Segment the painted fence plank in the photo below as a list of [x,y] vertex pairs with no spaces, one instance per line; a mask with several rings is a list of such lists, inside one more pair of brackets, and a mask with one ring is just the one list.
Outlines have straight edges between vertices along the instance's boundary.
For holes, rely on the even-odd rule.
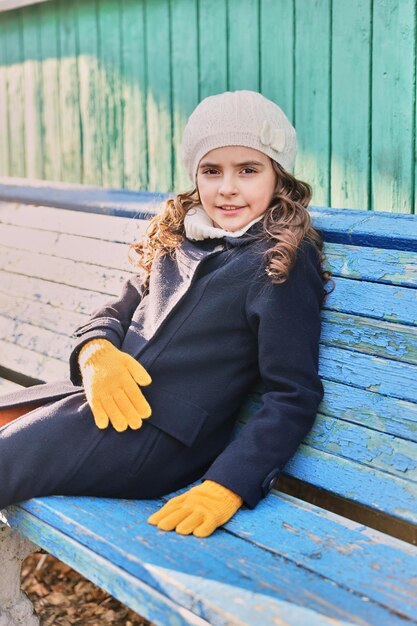
[[331,85],[331,128],[330,205],[340,207],[370,207],[369,187],[370,181],[369,157],[370,151],[370,90],[365,87],[370,84],[372,23],[371,16],[371,0],[354,0],[348,3],[343,0],[332,0],[332,36]]
[[9,138],[9,169],[14,175],[24,177],[26,176],[25,162],[25,152],[24,103],[24,89],[23,60],[21,24],[20,16],[17,18],[11,14],[5,14],[2,18],[5,29],[5,36],[2,44],[5,48],[6,53],[7,71],[7,91]]
[[[200,100],[208,96],[228,90],[228,75],[227,52],[228,22],[227,6],[224,0],[212,0],[209,2],[198,2],[198,30],[199,52],[198,64],[199,68],[199,98]],[[216,42],[213,46],[213,32],[216,36]]]
[[119,188],[123,186],[123,150],[122,109],[120,96],[121,90],[121,19],[119,3],[112,0],[100,0],[97,4],[97,18],[99,43],[98,52],[98,59],[100,86],[100,96],[98,100],[101,111],[99,117],[99,130],[102,141],[102,183],[104,187]]
[[61,175],[64,181],[77,182],[82,180],[82,144],[81,131],[79,123],[80,116],[79,105],[79,81],[77,64],[76,31],[76,13],[73,1],[56,0],[56,7],[58,11],[58,22],[60,49],[59,58],[59,86],[60,128],[62,163]]
[[4,19],[0,19],[0,176],[7,176],[11,174],[11,170],[9,166],[9,149],[10,143],[9,134],[8,111],[8,98],[7,75],[8,71],[7,64],[6,37],[6,24]]
[[166,191],[172,188],[172,105],[171,92],[172,88],[170,66],[171,51],[170,38],[170,3],[166,0],[146,0],[146,27],[147,93],[146,97],[147,115],[148,153],[149,164],[148,169],[148,189],[152,191],[161,190]]
[[227,55],[228,75],[228,89],[232,91],[240,89],[259,90],[259,2],[255,0],[245,0],[245,10],[241,9],[241,0],[228,0],[227,4],[228,18],[228,37],[227,41],[228,47]]
[[82,132],[82,177],[79,181],[88,184],[103,184],[102,168],[103,156],[103,141],[101,116],[103,112],[100,100],[102,94],[100,85],[101,71],[99,56],[99,39],[97,19],[97,0],[91,0],[87,3],[83,0],[73,0],[78,38],[78,50],[77,67],[79,78],[79,103],[80,125]]
[[294,85],[295,79],[294,52],[294,1],[282,0],[263,0],[259,5],[260,16],[259,55],[260,90],[263,95],[275,102],[283,109],[290,121],[294,124]]
[[60,123],[59,90],[58,25],[58,15],[55,4],[43,4],[38,5],[41,65],[41,90],[42,108],[41,112],[42,146],[43,159],[42,166],[43,171],[42,178],[49,180],[59,180],[61,176],[62,157],[61,152]]
[[[170,27],[172,42],[172,53],[171,57],[172,69],[172,114],[173,136],[173,187],[178,190],[191,190],[193,186],[180,159],[179,148],[182,138],[183,130],[190,114],[199,102],[198,85],[198,4],[193,0],[176,0],[171,6],[170,18],[171,22]],[[189,86],[186,90],[183,86],[189,82]]]
[[[138,507],[134,502],[127,502],[122,511],[107,500],[109,515],[104,521],[101,512],[102,501],[95,507],[95,499],[90,501],[87,524],[81,507],[71,506],[71,498],[66,498],[56,507],[48,506],[47,499],[30,501],[27,505],[33,515],[41,515],[48,525],[47,531],[57,526],[67,535],[80,537],[80,543],[127,569],[142,581],[163,592],[171,599],[188,608],[194,598],[193,609],[211,624],[274,624],[280,618],[287,624],[309,623],[310,614],[305,609],[318,612],[317,619],[311,623],[324,624],[332,617],[344,623],[377,624],[376,619],[386,619],[392,615],[393,621],[402,624],[402,620],[369,597],[349,593],[342,585],[335,587],[335,583],[326,577],[317,576],[305,566],[300,566],[245,539],[221,530],[216,531],[210,538],[210,542],[192,537],[183,538],[174,533],[164,533],[145,523],[147,516],[161,506],[159,501],[143,500]],[[135,528],[135,541],[129,541],[129,555],[128,560],[123,535],[117,532],[119,516],[123,516],[123,526]],[[31,530],[16,507],[12,507],[12,522],[19,516],[19,525],[26,533]],[[187,554],[183,553],[184,538],[187,542]],[[36,519],[31,516],[30,523],[36,523]],[[58,542],[51,543],[54,550]],[[100,519],[103,527],[99,533]]]
[[40,25],[38,6],[34,5],[26,8],[21,13],[23,54],[24,108],[25,150],[25,169],[27,177],[43,178],[42,126],[41,122],[43,105],[41,91],[41,61],[39,35]]
[[145,32],[145,0],[124,0],[119,3],[121,14],[121,59],[122,64],[121,87],[123,131],[123,187],[133,189],[146,189],[148,185],[148,172],[146,118],[146,94],[147,90]]
[[410,212],[413,195],[413,159],[414,109],[413,105],[416,56],[416,4],[414,0],[401,0],[401,2],[387,2],[383,0],[376,0],[373,4],[373,47],[377,54],[373,53],[372,64],[372,115],[373,125],[371,155],[372,185],[371,208],[380,211]]
[[[296,0],[295,5],[295,91],[296,95],[295,110],[295,124],[298,131],[298,143],[297,172],[299,177],[309,183],[313,190],[313,203],[321,205],[330,206],[329,188],[331,131],[330,124],[330,86],[328,78],[330,71],[330,26],[330,0]],[[311,50],[315,51],[314,57],[321,62],[312,61]]]

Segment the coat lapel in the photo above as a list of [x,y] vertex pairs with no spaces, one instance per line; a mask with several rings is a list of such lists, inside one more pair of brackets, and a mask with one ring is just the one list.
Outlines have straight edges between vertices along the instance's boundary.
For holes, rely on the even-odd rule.
[[134,313],[130,326],[127,332],[121,349],[136,357],[149,341],[154,338],[158,330],[176,306],[182,299],[188,291],[192,283],[198,267],[206,259],[223,251],[225,246],[217,240],[206,243],[202,245],[196,245],[193,241],[185,240],[181,247],[176,249],[172,256],[168,255],[155,259],[150,277],[149,288],[149,295],[144,298]]

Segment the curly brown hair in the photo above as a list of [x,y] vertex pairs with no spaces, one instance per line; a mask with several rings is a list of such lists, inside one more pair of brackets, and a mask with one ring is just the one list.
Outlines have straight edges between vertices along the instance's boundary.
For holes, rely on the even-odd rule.
[[[297,251],[304,239],[310,242],[316,247],[319,256],[323,283],[332,283],[330,290],[323,289],[323,305],[335,286],[331,272],[324,268],[326,260],[323,250],[323,239],[311,224],[311,218],[307,208],[312,198],[312,190],[309,184],[296,178],[271,159],[277,180],[275,188],[270,204],[263,217],[263,229],[256,238],[272,242],[264,254],[266,259],[266,271],[272,282],[278,284],[285,282],[295,262]],[[162,212],[153,217],[150,221],[143,239],[130,245],[129,260],[135,266],[145,271],[145,275],[149,276],[154,258],[158,253],[171,254],[185,239],[184,219],[189,209],[201,204],[198,189],[194,187],[192,191],[184,192],[166,200]]]

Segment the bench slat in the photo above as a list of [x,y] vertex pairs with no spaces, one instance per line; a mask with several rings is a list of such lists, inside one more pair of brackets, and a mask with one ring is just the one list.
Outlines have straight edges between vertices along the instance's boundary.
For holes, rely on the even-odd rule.
[[[83,213],[45,207],[34,207],[22,205],[10,205],[0,202],[0,223],[4,223],[0,231],[2,240],[7,241],[13,237],[13,247],[25,249],[29,246],[36,246],[34,239],[52,243],[60,240],[68,249],[62,256],[74,250],[83,255],[83,239],[93,239],[98,250],[106,250],[105,244],[118,241],[121,249],[127,250],[127,245],[144,234],[147,224],[142,220]],[[411,286],[417,286],[417,262],[415,252],[410,251],[378,249],[373,246],[369,247],[325,242],[324,248],[329,267],[336,276],[359,278],[365,280]],[[108,256],[112,263],[119,256],[119,252]],[[68,258],[79,258],[75,255]]]
[[382,248],[354,246],[346,244],[338,244],[326,242],[324,248],[328,266],[335,276],[339,276],[393,284],[407,286],[417,286],[417,261],[415,252],[396,250],[387,250]]
[[396,398],[413,402],[417,402],[417,387],[414,383],[417,379],[417,366],[406,363],[400,363],[394,360],[373,356],[366,355],[359,352],[350,351],[327,345],[320,349],[319,373],[323,378]]
[[321,343],[365,353],[410,363],[417,364],[417,332],[415,327],[359,316],[325,310],[322,314],[322,322]]
[[[393,360],[328,345],[320,345],[320,355],[319,372],[322,378],[400,399],[412,402],[417,402],[417,388],[414,383],[417,378],[417,365]],[[15,344],[64,360],[68,358],[72,345],[72,339],[68,334],[58,335],[53,331],[42,328],[0,316],[0,337],[10,342],[10,346]]]
[[417,404],[398,399],[324,379],[324,397],[320,407],[321,412],[326,415],[354,422],[376,430],[417,442]]
[[[72,311],[67,311],[58,307],[25,298],[21,298],[0,292],[0,334],[6,320],[12,321],[20,327],[21,323],[31,324],[34,326],[53,331],[59,334],[69,334],[84,321],[90,318],[88,314]],[[18,328],[21,333],[26,331],[22,328]]]
[[39,278],[7,273],[0,270],[0,281],[2,296],[5,292],[17,298],[22,297],[35,301],[55,306],[60,309],[68,311],[77,311],[89,315],[97,308],[114,297],[117,293],[101,293],[68,285],[62,285],[45,281]]
[[147,223],[142,220],[89,213],[62,209],[58,210],[50,207],[15,204],[0,202],[0,222],[11,225],[34,229],[35,232],[43,230],[95,238],[101,241],[117,241],[127,244],[137,237],[146,229]]
[[[91,498],[76,501],[71,498],[47,498],[24,503],[24,509],[67,535],[79,537],[81,543],[157,589],[163,587],[164,593],[187,608],[192,608],[211,624],[240,624],[275,623],[279,618],[290,624],[327,623],[326,617],[333,617],[344,623],[379,623],[402,624],[402,620],[382,605],[369,583],[366,592],[350,593],[344,581],[352,578],[353,590],[358,584],[353,566],[346,572],[332,570],[330,577],[316,573],[317,552],[320,548],[310,535],[309,543],[313,550],[307,552],[302,563],[293,560],[281,554],[278,545],[271,550],[256,544],[257,536],[250,520],[240,529],[240,514],[235,517],[233,531],[218,531],[210,537],[210,542],[192,537],[187,538],[157,530],[146,523],[147,517],[161,506],[159,501],[141,501],[139,508],[134,503]],[[395,540],[383,549],[392,558],[405,557],[404,572],[414,553],[409,546],[399,545],[397,552]],[[403,589],[404,596],[398,604],[403,615],[415,607],[409,581]],[[24,519],[25,514],[12,507],[12,523],[16,520],[24,532],[30,532],[30,526]],[[130,539],[128,556],[123,534],[118,531],[122,528],[134,528],[135,536]],[[322,621],[310,622],[307,609],[317,611]],[[94,580],[96,566],[93,561],[84,565],[89,568],[88,577]],[[278,534],[282,538],[291,533],[291,529],[283,523]],[[281,503],[275,499],[275,525]],[[345,526],[341,523],[338,527],[342,544]],[[58,541],[51,540],[51,550],[59,548]],[[366,540],[357,533],[357,540],[366,545]],[[342,575],[345,579],[342,584],[336,579]],[[65,560],[78,558],[67,554]],[[327,549],[338,553],[330,544]],[[374,540],[374,545],[378,551],[378,541]],[[293,612],[286,602],[291,602]],[[350,561],[345,557],[346,567]],[[36,526],[33,516],[30,521]],[[188,549],[184,553],[185,541]]]
[[360,315],[393,322],[413,325],[417,324],[417,290],[415,289],[348,279],[340,277],[337,281],[337,287],[330,295],[324,308],[350,314]]
[[415,251],[417,246],[417,223],[414,216],[396,213],[394,221],[391,214],[386,212],[370,211],[365,211],[354,209],[321,208],[311,206],[309,211],[315,228],[321,231],[327,241],[348,243],[354,245],[372,246],[393,249]]
[[117,243],[106,241],[102,241],[86,237],[82,238],[70,235],[41,231],[34,238],[33,230],[26,228],[18,228],[0,224],[0,240],[7,243],[7,248],[11,251],[23,250],[28,252],[41,253],[55,258],[69,259],[77,262],[82,262],[103,267],[123,270],[127,271],[133,269],[128,260],[128,245],[124,243]]
[[[89,289],[103,293],[119,294],[123,284],[129,274],[125,271],[105,268],[87,263],[53,257],[46,254],[33,253],[25,251],[16,251],[0,246],[0,267],[14,274],[40,278],[46,281],[58,282],[66,285]],[[353,314],[399,323],[412,324],[417,324],[417,290],[407,287],[403,287],[359,281],[350,279],[338,278],[336,290],[330,294],[324,310],[335,310],[342,313]]]
[[393,517],[415,525],[417,521],[417,490],[415,484],[405,480],[348,459],[301,444],[296,456],[285,466],[285,474],[306,482],[319,488],[389,515]]
[[35,276],[44,280],[101,292],[119,294],[128,275],[126,271],[102,267],[98,265],[93,265],[86,263],[79,263],[71,260],[52,257],[46,254],[33,253],[25,251],[15,251],[1,246],[0,251],[0,266],[5,270],[30,277]]
[[[349,430],[349,425],[363,429],[364,437],[368,436],[368,431],[379,433],[417,443],[417,404],[400,400],[372,392],[324,380],[324,398],[320,405],[317,419],[324,421],[329,419],[339,421]],[[260,393],[253,393],[246,401],[240,413],[240,423],[244,424],[262,405],[262,399]]]
[[[321,343],[333,345],[338,347],[389,358],[417,365],[417,333],[414,328],[393,323],[356,316],[348,315],[336,312],[324,311],[322,315],[322,323]],[[0,329],[2,324],[1,317],[17,320],[16,324],[27,323],[63,334],[71,334],[74,329],[89,317],[86,311],[78,312],[77,302],[73,300],[73,306],[70,311],[63,310],[59,304],[54,301],[49,304],[44,304],[36,299],[28,299],[27,295],[36,298],[37,293],[27,294],[26,290],[23,298],[13,294],[0,292]],[[94,303],[90,301],[91,312],[101,304],[110,299],[110,295],[99,299]],[[79,294],[82,299],[86,290],[79,290]],[[19,329],[19,335],[24,333],[23,329]],[[44,286],[42,292],[46,291]]]
[[[27,348],[35,353],[33,354],[48,355],[60,361],[65,361],[68,357],[72,347],[73,341],[68,335],[62,334],[58,335],[55,331],[51,331],[21,322],[17,322],[12,319],[0,317],[0,338],[17,347]],[[5,355],[7,359],[10,357]]]
[[0,354],[2,354],[5,363],[10,370],[16,371],[26,376],[42,381],[51,382],[68,378],[69,372],[69,368],[68,363],[46,355],[40,354],[31,350],[5,341],[0,339]]
[[[370,466],[408,481],[417,482],[417,443],[403,440],[393,436],[366,428],[360,425],[338,419],[329,418],[319,414],[315,424],[305,440],[305,444],[320,450],[326,451],[337,456],[354,460],[359,463]],[[417,496],[417,485],[414,490]]]

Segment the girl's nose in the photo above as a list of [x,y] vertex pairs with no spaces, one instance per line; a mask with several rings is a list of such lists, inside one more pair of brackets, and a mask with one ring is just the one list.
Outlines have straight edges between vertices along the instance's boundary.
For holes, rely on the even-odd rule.
[[228,196],[231,195],[235,195],[237,191],[235,181],[234,183],[234,178],[230,176],[223,176],[220,183],[219,192],[222,195]]

